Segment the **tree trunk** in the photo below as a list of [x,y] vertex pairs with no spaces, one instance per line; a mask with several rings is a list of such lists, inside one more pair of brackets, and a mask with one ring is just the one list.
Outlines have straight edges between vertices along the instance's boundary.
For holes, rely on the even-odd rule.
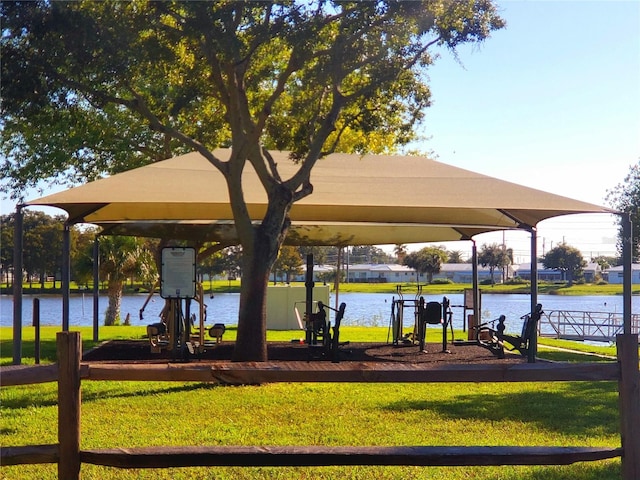
[[108,300],[108,305],[105,316],[105,326],[112,326],[118,324],[120,319],[120,312],[122,292],[122,282],[110,281],[107,288]]
[[236,343],[232,357],[232,361],[267,361],[266,324],[266,296],[270,273],[277,259],[279,251],[290,225],[288,214],[294,201],[294,192],[285,184],[275,184],[267,189],[268,199],[268,207],[260,225],[256,227],[252,225],[243,199],[238,198],[238,193],[241,189],[241,170],[231,172],[227,179],[236,225],[243,250],[242,263],[242,276],[237,335]]
[[268,242],[261,242],[256,239],[256,247],[253,256],[244,264],[242,277],[238,324],[237,337],[232,361],[267,361],[266,329],[266,297],[269,275],[272,263],[270,259],[276,257],[269,251]]

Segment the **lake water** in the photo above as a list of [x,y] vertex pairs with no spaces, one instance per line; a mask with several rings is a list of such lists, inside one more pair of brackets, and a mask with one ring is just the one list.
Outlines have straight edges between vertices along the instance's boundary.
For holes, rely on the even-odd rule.
[[[339,301],[347,304],[343,325],[352,326],[370,326],[389,327],[392,299],[398,295],[374,293],[339,293]],[[623,296],[569,296],[539,295],[539,301],[545,311],[560,310],[617,313],[623,313]],[[507,317],[507,331],[519,331],[521,324],[520,317],[530,311],[530,299],[529,295],[503,294],[483,294],[482,299],[482,321],[491,320],[503,314]],[[239,293],[222,293],[213,297],[205,296],[208,314],[207,324],[222,323],[229,325],[237,324]],[[145,308],[143,320],[139,319],[139,312],[147,298],[146,294],[123,296],[121,314],[123,318],[129,313],[132,325],[146,325],[157,320],[163,305],[163,299],[155,295]],[[91,294],[77,294],[70,297],[70,326],[92,326],[93,298]],[[41,325],[61,326],[62,305],[61,296],[43,295],[40,298]],[[13,298],[9,295],[0,295],[0,326],[13,326]],[[464,304],[462,294],[447,295],[452,305],[454,328],[463,329],[463,308],[455,306]],[[23,299],[23,326],[32,326],[32,316],[33,296],[25,295]],[[101,295],[99,305],[100,315],[99,319],[102,326],[107,304],[107,298]],[[413,327],[413,309],[405,310],[404,323],[406,327]],[[632,301],[632,313],[640,313],[640,296],[633,296]],[[425,295],[425,301],[442,301],[442,295]],[[335,298],[332,294],[330,305],[334,306]],[[408,295],[404,298],[414,298]]]

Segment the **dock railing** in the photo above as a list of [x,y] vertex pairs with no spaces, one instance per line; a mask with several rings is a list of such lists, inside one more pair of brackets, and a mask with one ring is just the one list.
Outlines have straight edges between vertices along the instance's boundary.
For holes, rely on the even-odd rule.
[[[544,337],[568,340],[614,342],[617,335],[623,333],[623,313],[608,312],[573,311],[562,310],[545,311],[538,325],[538,335]],[[631,314],[631,332],[636,335],[640,334],[640,314]]]
[[[640,379],[637,334],[617,335],[618,361],[590,363],[553,363],[446,365],[432,369],[423,369],[411,364],[383,364],[366,368],[355,362],[345,364],[293,362],[286,366],[277,363],[163,364],[101,364],[81,363],[81,342],[79,332],[58,332],[57,337],[58,365],[24,367],[2,369],[1,387],[58,381],[58,444],[3,447],[0,453],[1,465],[57,463],[59,480],[79,480],[82,463],[121,468],[149,468],[215,466],[305,466],[360,465],[469,466],[478,465],[564,465],[581,461],[592,461],[621,457],[623,480],[637,480],[640,476]],[[187,446],[183,447],[165,446],[83,450],[80,442],[81,383],[88,380],[209,382],[223,384],[256,384],[268,382],[386,382],[391,383],[432,382],[522,382],[577,381],[618,381],[621,436],[621,447],[497,446],[352,446],[337,447],[319,446]]]

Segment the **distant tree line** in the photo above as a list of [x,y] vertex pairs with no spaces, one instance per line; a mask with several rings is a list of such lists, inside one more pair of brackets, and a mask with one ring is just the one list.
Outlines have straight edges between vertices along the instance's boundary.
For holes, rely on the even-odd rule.
[[[43,289],[48,286],[58,288],[62,267],[62,246],[63,216],[52,216],[39,211],[24,210],[23,229],[23,268],[22,279],[32,287],[38,286]],[[155,260],[161,246],[160,240],[101,236],[101,281],[118,278],[111,270],[123,269],[125,278],[153,284],[157,271]],[[93,278],[93,244],[98,231],[94,228],[75,225],[71,227],[71,279],[80,286],[89,286]],[[241,248],[236,246],[218,250],[207,243],[198,246],[199,251],[197,272],[201,279],[224,275],[238,279],[241,275]],[[281,250],[278,260],[272,272],[278,277],[284,276],[288,278],[299,273],[307,255],[312,253],[315,264],[335,264],[338,257],[338,247],[291,247],[285,246]],[[7,287],[13,279],[14,229],[14,213],[0,216],[0,276]],[[354,264],[369,263],[373,264],[394,263],[396,258],[376,246],[353,246],[343,253],[342,261]],[[131,253],[136,258],[135,266],[130,266]],[[149,253],[144,255],[139,252]]]
[[[30,287],[57,288],[62,268],[62,232],[64,217],[48,215],[42,212],[25,210],[23,225],[23,282],[28,282]],[[153,286],[158,276],[157,256],[162,245],[158,239],[124,238],[104,236],[100,243],[101,270],[100,279],[118,289],[118,283],[125,285],[126,280]],[[470,259],[465,261],[461,251],[448,251],[444,246],[429,246],[409,253],[406,245],[399,244],[394,247],[393,255],[376,246],[353,246],[342,249],[341,264],[383,264],[398,263],[409,267],[426,276],[427,282],[432,282],[434,275],[440,272],[443,263],[471,263]],[[316,265],[336,265],[339,248],[326,246],[302,247],[284,246],[271,272],[273,281],[289,281],[301,272],[307,255],[311,254]],[[223,275],[230,279],[241,278],[241,248],[237,246],[220,249],[214,244],[204,243],[199,246],[197,272],[201,280]],[[71,228],[71,279],[80,286],[89,287],[93,278],[93,245],[97,230],[92,227],[80,227],[76,225]],[[586,263],[579,250],[562,242],[538,260],[547,268],[561,271],[567,281],[572,282],[580,279]],[[0,216],[0,276],[7,288],[13,277],[14,214]],[[494,243],[482,245],[478,253],[478,264],[490,269],[492,279],[494,271],[503,271],[513,263],[513,250],[502,245]],[[619,258],[602,256],[591,259],[605,269],[619,264]],[[335,273],[330,273],[322,280],[335,281]],[[503,282],[507,278],[503,272]]]

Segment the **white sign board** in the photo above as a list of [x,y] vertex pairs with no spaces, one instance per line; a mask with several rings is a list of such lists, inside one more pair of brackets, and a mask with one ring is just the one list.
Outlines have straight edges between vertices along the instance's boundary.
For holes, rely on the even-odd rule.
[[161,289],[160,292],[162,298],[194,298],[196,289],[196,258],[195,249],[190,247],[168,247],[162,249]]

